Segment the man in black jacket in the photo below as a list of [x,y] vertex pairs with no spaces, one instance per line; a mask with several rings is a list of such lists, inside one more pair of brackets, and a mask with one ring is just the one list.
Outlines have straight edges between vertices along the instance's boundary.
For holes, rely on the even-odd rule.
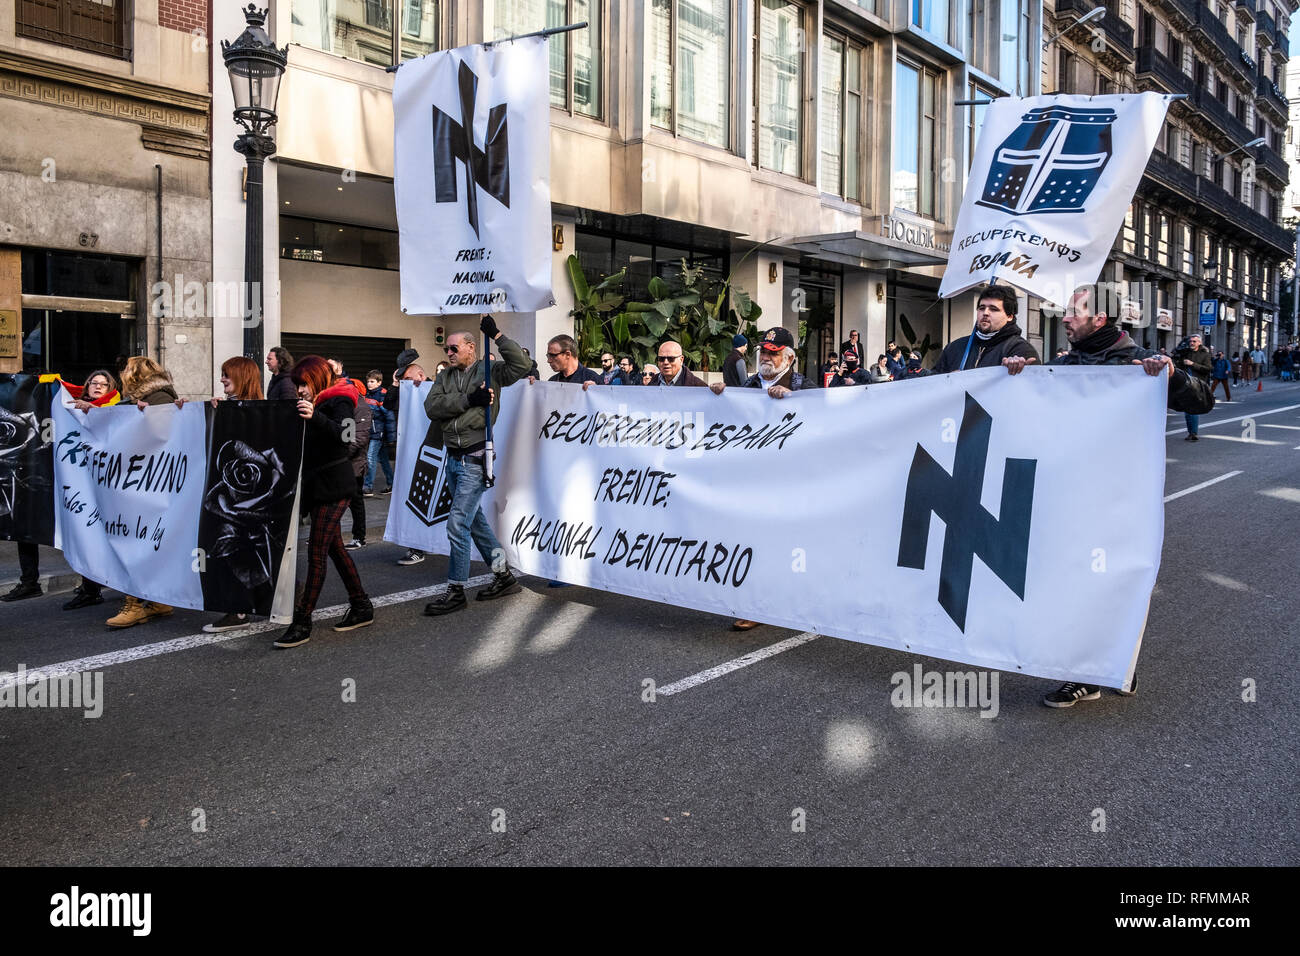
[[733,349],[724,360],[722,365],[724,385],[738,387],[743,386],[749,375],[745,361],[748,344],[745,335],[737,334],[733,339]]
[[1018,309],[1018,295],[1010,286],[991,286],[981,292],[977,305],[977,318],[974,332],[970,335],[954,340],[944,350],[929,374],[938,374],[1001,365],[1006,357],[1020,357],[1032,362],[1039,362],[1038,352],[1025,339],[1015,320]]
[[[1192,334],[1189,338],[1187,347],[1176,351],[1173,359],[1179,369],[1202,381],[1209,387],[1213,364],[1210,351],[1202,345],[1202,337],[1198,334]],[[1188,433],[1185,441],[1199,441],[1199,414],[1186,413],[1184,418]]]
[[[1083,288],[1074,293],[1062,319],[1072,350],[1052,363],[1064,365],[1141,365],[1148,375],[1164,375],[1168,377],[1168,409],[1189,414],[1205,414],[1214,408],[1214,397],[1207,383],[1176,366],[1170,357],[1138,346],[1105,312],[1092,312],[1092,289]],[[1100,697],[1100,686],[1067,681],[1060,689],[1044,696],[1044,705],[1056,708],[1067,708],[1082,700],[1094,700]],[[1028,361],[1022,357],[1008,357],[1003,363],[1013,376],[1023,370]],[[1136,674],[1129,691],[1119,693],[1136,693]]]
[[281,346],[271,347],[266,357],[265,363],[272,376],[266,391],[266,400],[297,400],[298,395],[289,373],[293,366],[293,359],[289,352]]

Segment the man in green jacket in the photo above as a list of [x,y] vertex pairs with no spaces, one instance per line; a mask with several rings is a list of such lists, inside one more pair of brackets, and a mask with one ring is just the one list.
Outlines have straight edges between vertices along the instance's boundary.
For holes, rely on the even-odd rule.
[[490,314],[482,316],[480,330],[496,342],[502,360],[491,364],[492,389],[485,388],[484,366],[477,356],[474,336],[458,331],[449,335],[447,347],[449,366],[437,377],[425,401],[425,409],[433,425],[432,434],[441,428],[441,440],[447,451],[445,492],[452,500],[447,526],[450,549],[447,591],[436,601],[426,605],[425,615],[443,615],[466,607],[464,587],[468,579],[471,537],[484,561],[492,567],[496,580],[476,594],[476,600],[489,600],[521,591],[521,587],[511,573],[500,544],[479,506],[485,487],[486,416],[490,407],[493,423],[497,419],[500,407],[499,391],[529,374],[530,364],[519,345],[501,334]]

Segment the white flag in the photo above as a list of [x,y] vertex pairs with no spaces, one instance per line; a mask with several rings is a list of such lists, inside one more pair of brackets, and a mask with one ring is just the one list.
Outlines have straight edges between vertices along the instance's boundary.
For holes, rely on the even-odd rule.
[[1168,108],[1169,97],[1151,92],[1103,96],[1049,96],[995,99],[988,107],[954,233],[940,294],[944,299],[992,281],[1012,285],[1062,307],[1077,287],[1096,283],[1148,161]]
[[395,118],[395,193],[399,227],[401,304],[404,313],[426,314],[533,311],[553,305],[551,249],[549,69],[545,37],[458,48],[404,63],[398,72],[393,95]]

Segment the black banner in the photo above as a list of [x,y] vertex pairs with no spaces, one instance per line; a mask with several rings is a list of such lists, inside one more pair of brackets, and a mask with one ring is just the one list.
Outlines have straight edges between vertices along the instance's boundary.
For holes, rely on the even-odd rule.
[[23,374],[0,374],[0,539],[25,541],[50,546],[54,544],[55,531],[51,404],[59,385],[57,381],[41,382],[38,376]]
[[202,511],[199,519],[198,545],[205,559],[200,574],[205,610],[269,614],[283,551],[291,532],[292,511],[303,446],[304,425],[292,401],[250,402],[226,400],[209,413],[207,465]]

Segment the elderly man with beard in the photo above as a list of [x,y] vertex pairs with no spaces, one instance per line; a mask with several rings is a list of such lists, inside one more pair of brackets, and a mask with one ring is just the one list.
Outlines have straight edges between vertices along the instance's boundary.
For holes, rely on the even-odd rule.
[[[815,387],[812,383],[805,383],[803,378],[794,368],[796,358],[794,337],[788,330],[779,326],[768,330],[763,336],[758,353],[758,371],[747,379],[742,388],[764,388],[772,399],[781,399],[798,390]],[[744,619],[738,619],[733,622],[733,630],[748,631],[760,626],[760,622]],[[724,383],[714,383],[710,388],[716,395],[721,395],[725,389]]]
[[[1170,357],[1140,347],[1117,324],[1115,318],[1092,310],[1093,290],[1084,287],[1073,294],[1062,319],[1071,348],[1067,354],[1053,360],[1052,364],[1071,365],[1141,365],[1148,375],[1168,377],[1167,405],[1169,409],[1190,414],[1203,414],[1213,409],[1214,397],[1207,383],[1197,376],[1177,367]],[[1101,690],[1099,686],[1068,681],[1057,690],[1046,695],[1043,700],[1044,705],[1055,708],[1069,708],[1079,701],[1099,699]],[[1002,361],[1010,374],[1018,374],[1028,362],[1024,357],[1008,357]],[[1117,691],[1127,696],[1136,692],[1136,673],[1129,691]]]
[[[795,391],[816,386],[811,383],[806,383],[802,375],[795,370],[795,341],[789,330],[779,326],[768,330],[764,335],[758,353],[758,371],[747,379],[741,387],[765,389],[770,397],[780,399]],[[725,388],[725,383],[715,383],[709,388],[716,394],[721,395]]]
[[995,367],[1008,358],[1022,358],[1030,362],[1039,362],[1039,356],[1033,346],[1025,340],[1015,320],[1018,309],[1018,295],[1009,286],[991,286],[981,291],[977,304],[977,315],[975,328],[972,334],[955,340],[946,347],[930,374],[939,374],[978,368]]

